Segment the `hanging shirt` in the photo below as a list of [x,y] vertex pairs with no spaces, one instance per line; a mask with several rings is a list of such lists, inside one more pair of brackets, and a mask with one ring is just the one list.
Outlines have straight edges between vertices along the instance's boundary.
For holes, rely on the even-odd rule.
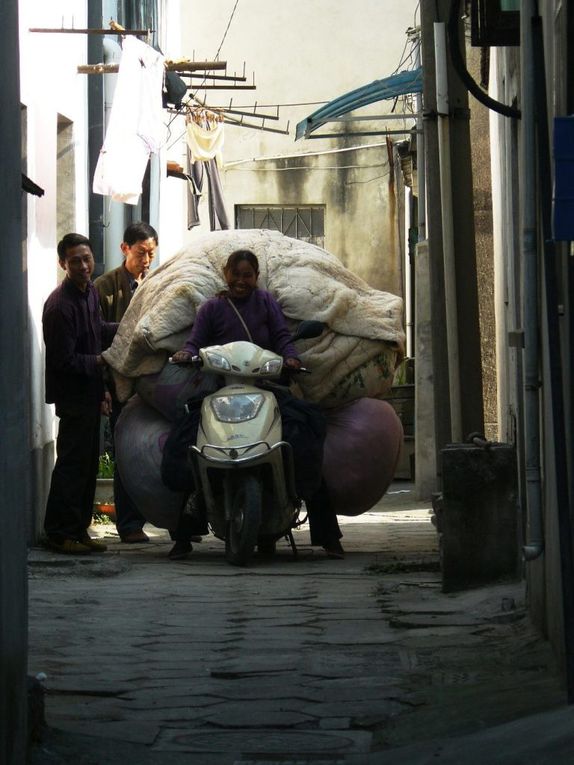
[[165,129],[162,110],[162,88],[165,69],[163,56],[149,46],[134,37],[129,36],[123,41],[122,53],[112,107],[104,143],[100,153],[93,181],[93,192],[110,196],[117,201],[137,205],[142,189],[142,182],[151,152],[157,153],[165,140]]

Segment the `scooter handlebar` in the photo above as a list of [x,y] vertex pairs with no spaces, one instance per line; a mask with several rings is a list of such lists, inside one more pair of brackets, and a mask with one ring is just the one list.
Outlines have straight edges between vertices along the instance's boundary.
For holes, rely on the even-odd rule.
[[168,363],[175,365],[186,366],[202,366],[203,363],[201,358],[198,356],[193,356],[188,360],[175,360],[171,355],[168,359]]

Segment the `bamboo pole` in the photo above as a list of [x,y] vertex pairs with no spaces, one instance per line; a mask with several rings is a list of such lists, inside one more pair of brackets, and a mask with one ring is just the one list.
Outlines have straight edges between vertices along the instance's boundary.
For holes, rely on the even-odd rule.
[[[179,61],[165,60],[165,67],[167,71],[201,71],[222,70],[226,69],[227,62],[213,61],[204,61],[206,62],[183,60]],[[119,64],[109,64],[99,63],[97,64],[79,65],[77,68],[77,73],[82,74],[118,73],[119,69]]]

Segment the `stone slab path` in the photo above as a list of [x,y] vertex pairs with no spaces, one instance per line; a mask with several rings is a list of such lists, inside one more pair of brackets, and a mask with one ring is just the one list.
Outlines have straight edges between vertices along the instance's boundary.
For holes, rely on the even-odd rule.
[[112,526],[96,526],[92,531],[109,543],[108,554],[68,558],[38,548],[30,551],[29,673],[45,675],[47,735],[34,754],[33,764],[74,762],[82,765],[192,762],[196,765],[384,762],[382,754],[441,736],[460,735],[561,706],[564,700],[554,674],[550,650],[529,625],[525,614],[523,584],[514,582],[448,595],[441,593],[436,536],[427,504],[414,502],[411,489],[398,483],[374,510],[358,518],[342,519],[346,557],[343,561],[328,560],[322,551],[309,547],[306,527],[295,533],[300,555],[295,559],[285,543],[272,561],[255,559],[249,568],[234,568],[225,563],[222,543],[212,538],[197,545],[188,561],[175,563],[166,558],[171,544],[166,534],[150,527],[151,544],[121,545]]

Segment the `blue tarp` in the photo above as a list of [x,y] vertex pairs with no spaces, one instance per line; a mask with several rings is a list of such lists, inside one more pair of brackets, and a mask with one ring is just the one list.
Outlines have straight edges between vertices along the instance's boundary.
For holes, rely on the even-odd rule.
[[407,94],[421,93],[423,88],[422,67],[414,70],[405,71],[371,83],[367,85],[349,92],[325,105],[297,124],[295,141],[305,137],[323,125],[356,109],[379,101]]

